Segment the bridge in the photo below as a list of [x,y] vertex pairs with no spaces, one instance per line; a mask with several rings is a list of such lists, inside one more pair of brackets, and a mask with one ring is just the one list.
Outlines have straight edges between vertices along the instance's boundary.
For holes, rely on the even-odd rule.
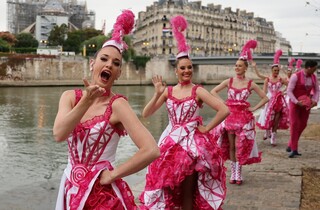
[[[232,55],[228,56],[221,56],[201,57],[196,57],[198,56],[193,57],[191,56],[192,61],[194,65],[233,65],[237,62],[238,56]],[[312,54],[314,55],[302,56],[298,56],[292,55],[294,56],[289,56],[285,55],[280,57],[280,64],[283,65],[287,65],[288,63],[289,58],[293,57],[297,60],[298,59],[302,59],[303,61],[311,59],[315,60],[318,62],[318,66],[320,66],[320,54]],[[266,55],[268,56],[260,55],[253,55],[253,59],[257,64],[258,65],[265,64],[269,65],[273,64],[273,59],[274,59],[273,55]],[[171,64],[172,65],[176,64],[175,63],[175,57],[171,56],[168,60]]]

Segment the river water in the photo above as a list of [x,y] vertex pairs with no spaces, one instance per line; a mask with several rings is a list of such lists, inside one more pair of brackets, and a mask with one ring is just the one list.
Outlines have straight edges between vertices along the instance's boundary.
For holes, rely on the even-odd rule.
[[[53,180],[59,180],[66,165],[67,161],[67,146],[66,142],[58,143],[54,141],[52,134],[52,129],[58,106],[59,99],[62,92],[68,89],[72,89],[77,87],[0,87],[0,196],[16,189],[20,186],[31,186],[44,181]],[[143,123],[150,131],[157,141],[167,123],[167,114],[164,105],[161,109],[148,119],[141,119],[140,115],[143,107],[153,95],[155,89],[151,86],[115,86],[113,91],[127,96],[130,104]],[[136,151],[136,148],[130,140],[130,137],[125,137],[120,141],[117,155],[117,162],[120,163],[124,161]],[[201,111],[205,124],[214,116],[214,112],[210,110],[206,105]],[[130,185],[138,181],[138,177],[144,177],[139,174],[132,176],[127,179]],[[250,102],[254,104],[260,99],[254,94]],[[210,91],[214,86],[208,85],[203,87]],[[223,92],[221,97],[225,98],[225,92]]]

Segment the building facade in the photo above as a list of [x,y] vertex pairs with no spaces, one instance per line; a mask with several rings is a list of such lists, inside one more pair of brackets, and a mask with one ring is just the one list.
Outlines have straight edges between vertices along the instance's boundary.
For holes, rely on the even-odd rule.
[[[206,56],[237,55],[247,40],[254,39],[258,41],[258,45],[254,52],[259,54],[268,53],[274,53],[277,43],[285,43],[279,41],[275,31],[273,23],[261,17],[255,17],[253,12],[248,12],[238,9],[234,12],[230,7],[224,8],[220,5],[208,4],[207,6],[203,6],[200,1],[189,2],[186,0],[160,0],[146,7],[146,11],[139,12],[135,30],[133,34],[133,45],[138,55],[156,56],[154,55],[173,55],[177,54],[176,42],[171,31],[170,18],[178,15],[182,15],[188,20],[188,28],[185,33],[187,41],[191,48],[189,53],[193,56]],[[290,43],[286,41],[285,44],[286,50],[291,49]]]

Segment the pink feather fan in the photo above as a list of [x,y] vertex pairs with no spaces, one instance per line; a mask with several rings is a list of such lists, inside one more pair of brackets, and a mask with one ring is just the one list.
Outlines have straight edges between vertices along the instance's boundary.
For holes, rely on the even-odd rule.
[[257,46],[257,41],[255,40],[250,40],[248,41],[247,41],[245,45],[244,45],[240,54],[240,58],[243,59],[250,61],[253,59],[252,56],[251,49],[255,49]]
[[272,67],[275,66],[279,66],[280,62],[280,58],[282,54],[282,50],[280,49],[278,50],[277,50],[274,56],[274,61]]
[[303,60],[302,59],[298,59],[296,62],[296,70],[300,70],[301,68],[301,64],[302,66]]
[[177,42],[177,47],[179,52],[177,56],[177,58],[184,56],[188,56],[188,52],[190,48],[187,43],[186,40],[186,39],[183,33],[187,28],[188,26],[188,24],[186,20],[183,16],[179,15],[174,17],[170,20],[172,27],[173,34]]
[[134,19],[135,17],[132,11],[128,10],[123,10],[121,14],[117,17],[116,23],[114,24],[113,29],[112,38],[103,44],[102,48],[103,47],[111,45],[117,47],[121,53],[128,48],[127,44],[123,41],[123,37],[131,32],[134,26]]
[[295,62],[295,58],[291,58],[289,62],[288,69],[292,70],[293,69],[293,65]]

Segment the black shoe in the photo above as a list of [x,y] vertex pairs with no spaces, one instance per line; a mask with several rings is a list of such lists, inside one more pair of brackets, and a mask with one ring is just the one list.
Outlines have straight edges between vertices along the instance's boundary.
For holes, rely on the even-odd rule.
[[290,158],[294,158],[296,156],[301,156],[301,154],[296,151],[292,151],[289,155],[288,157]]
[[291,147],[288,146],[286,149],[287,152],[291,152]]

